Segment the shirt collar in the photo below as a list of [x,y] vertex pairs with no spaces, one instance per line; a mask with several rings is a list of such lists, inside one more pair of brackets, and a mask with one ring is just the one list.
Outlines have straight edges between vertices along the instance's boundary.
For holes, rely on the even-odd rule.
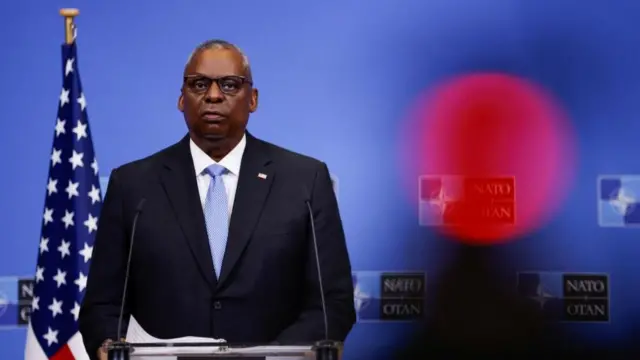
[[[237,145],[222,159],[217,164],[224,166],[228,171],[237,176],[239,174],[242,157],[246,146],[246,133]],[[200,175],[205,169],[211,165],[216,164],[216,162],[212,159],[194,143],[192,139],[190,139],[190,148],[196,176]]]

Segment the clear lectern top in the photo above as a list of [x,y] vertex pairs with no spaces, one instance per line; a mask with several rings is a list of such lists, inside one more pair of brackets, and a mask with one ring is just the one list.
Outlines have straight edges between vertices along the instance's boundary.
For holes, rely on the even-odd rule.
[[285,346],[268,345],[264,346],[236,346],[218,343],[170,343],[166,342],[158,343],[137,343],[117,342],[109,345],[109,360],[198,360],[202,359],[265,360],[339,360],[340,356],[336,357],[334,351],[323,351],[327,348],[339,349],[338,354],[341,353],[342,344],[333,342],[327,344],[320,342],[315,345]]

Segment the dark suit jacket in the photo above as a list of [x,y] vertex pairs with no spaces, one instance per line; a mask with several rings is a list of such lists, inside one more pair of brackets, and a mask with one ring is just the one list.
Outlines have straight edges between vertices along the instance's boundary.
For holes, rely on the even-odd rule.
[[[324,338],[324,326],[309,214],[305,200],[310,200],[313,211],[328,315],[329,337],[343,342],[355,321],[351,267],[336,199],[326,164],[260,140],[247,133],[247,144],[242,160],[226,250],[219,280],[215,275],[187,136],[177,143],[149,157],[122,166],[112,171],[99,223],[86,292],[80,313],[79,326],[87,350],[92,357],[105,339],[116,339],[117,324],[134,215],[141,198],[146,200],[136,228],[125,314],[131,314],[152,335],[159,338],[190,336],[222,338],[229,342],[294,344],[315,342]],[[265,179],[258,177],[259,172],[268,175]]]

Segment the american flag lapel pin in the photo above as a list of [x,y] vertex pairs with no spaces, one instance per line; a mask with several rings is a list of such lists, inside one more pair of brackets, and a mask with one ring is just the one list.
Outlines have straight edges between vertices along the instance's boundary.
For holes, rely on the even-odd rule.
[[266,179],[267,177],[267,175],[263,173],[259,173],[258,176],[258,178],[262,179]]

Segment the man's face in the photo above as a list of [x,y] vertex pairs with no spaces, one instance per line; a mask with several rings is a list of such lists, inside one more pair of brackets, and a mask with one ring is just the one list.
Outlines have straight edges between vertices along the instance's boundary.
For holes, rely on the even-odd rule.
[[249,114],[255,111],[257,107],[257,90],[252,88],[251,81],[243,66],[242,56],[234,50],[220,49],[210,49],[201,51],[194,56],[185,71],[185,78],[178,104],[178,108],[183,114],[193,140],[202,148],[211,149],[230,150],[242,138],[249,118]]

